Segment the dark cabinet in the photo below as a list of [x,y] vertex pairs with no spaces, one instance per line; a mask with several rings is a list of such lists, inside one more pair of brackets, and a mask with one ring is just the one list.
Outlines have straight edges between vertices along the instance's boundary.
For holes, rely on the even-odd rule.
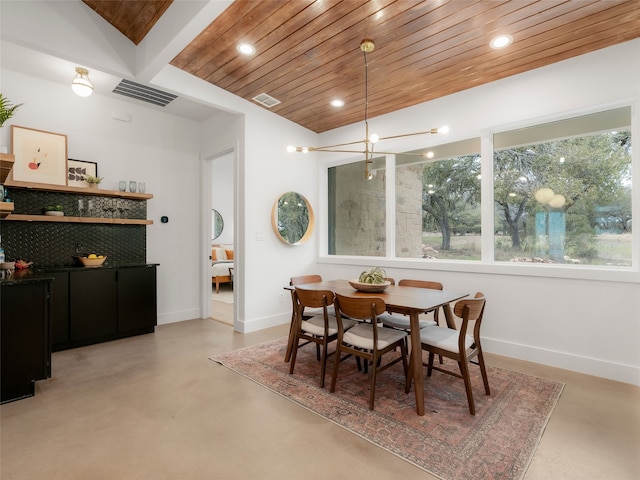
[[156,279],[156,269],[154,265],[141,268],[131,268],[118,270],[117,288],[118,303],[118,332],[152,331],[157,322]]
[[35,281],[3,283],[0,290],[0,311],[1,385],[0,402],[6,402],[34,395],[35,381],[45,379],[51,376],[51,279]]
[[53,351],[57,350],[56,346],[60,344],[66,344],[69,340],[69,272],[57,272],[49,274],[54,280],[52,287],[52,341]]
[[73,342],[112,337],[117,331],[117,304],[116,269],[89,269],[70,273],[69,300],[69,339]]
[[145,333],[153,333],[157,320],[156,265],[143,265],[143,266],[108,268],[89,268],[53,273],[55,277],[53,296],[53,325],[52,329],[53,351],[57,351]]

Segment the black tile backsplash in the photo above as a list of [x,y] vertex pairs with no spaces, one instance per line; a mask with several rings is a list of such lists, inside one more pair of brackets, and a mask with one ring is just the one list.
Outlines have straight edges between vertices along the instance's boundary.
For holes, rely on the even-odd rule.
[[[146,262],[146,225],[136,225],[11,221],[1,220],[0,225],[1,241],[7,261],[21,259],[33,262],[35,267],[73,265],[73,255],[84,253],[92,253],[108,255],[107,264],[130,264]],[[91,201],[92,211],[86,212],[84,216],[94,217],[146,219],[146,201],[120,198],[38,191],[23,189],[8,189],[8,196],[14,200],[14,214],[41,215],[44,207],[48,205],[62,205],[66,216],[80,216],[78,210],[78,200]]]
[[[51,205],[61,205],[66,216],[76,216],[139,219],[146,219],[146,201],[142,200],[64,193],[32,190],[32,189],[8,189],[8,195],[14,202],[14,214],[38,215],[42,214],[45,207]],[[82,201],[86,211],[79,212],[79,201]],[[86,210],[90,202],[90,208]]]

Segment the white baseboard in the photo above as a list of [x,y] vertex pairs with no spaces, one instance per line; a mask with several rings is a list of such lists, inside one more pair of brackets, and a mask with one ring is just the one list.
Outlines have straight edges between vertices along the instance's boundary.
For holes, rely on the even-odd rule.
[[482,340],[483,350],[488,353],[494,353],[500,355],[573,371],[640,386],[640,367],[629,365],[621,364],[591,357],[588,357],[521,344],[483,337]]
[[158,314],[157,319],[157,324],[160,325],[172,323],[199,318],[201,318],[201,313],[199,309],[192,309],[188,310]]
[[268,317],[264,317],[256,319],[253,319],[249,322],[241,320],[238,323],[240,324],[235,328],[242,333],[249,333],[285,324],[289,324],[291,320],[291,313],[285,313],[283,314],[279,314]]

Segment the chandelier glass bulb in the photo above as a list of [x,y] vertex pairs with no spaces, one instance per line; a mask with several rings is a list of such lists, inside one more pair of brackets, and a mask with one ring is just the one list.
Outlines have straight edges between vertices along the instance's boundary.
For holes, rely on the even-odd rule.
[[88,70],[81,67],[75,67],[76,75],[72,81],[71,88],[78,96],[82,97],[86,97],[90,96],[93,92],[94,88],[92,83],[88,77]]
[[377,143],[379,141],[379,137],[378,135],[374,133],[375,134],[371,134],[369,138],[369,142],[373,144]]

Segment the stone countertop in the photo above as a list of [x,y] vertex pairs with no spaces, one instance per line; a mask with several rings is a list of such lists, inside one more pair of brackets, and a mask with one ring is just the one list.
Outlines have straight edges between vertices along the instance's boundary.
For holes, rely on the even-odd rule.
[[4,286],[7,285],[15,285],[29,283],[33,283],[45,281],[52,281],[55,279],[43,272],[35,271],[31,269],[26,269],[24,270],[20,270],[14,271],[11,275],[0,280],[0,285]]
[[41,273],[49,273],[69,271],[91,270],[98,269],[111,269],[134,268],[144,267],[159,266],[159,264],[155,263],[142,262],[140,263],[111,263],[107,261],[101,266],[86,267],[81,265],[62,265],[40,266],[34,270]]

